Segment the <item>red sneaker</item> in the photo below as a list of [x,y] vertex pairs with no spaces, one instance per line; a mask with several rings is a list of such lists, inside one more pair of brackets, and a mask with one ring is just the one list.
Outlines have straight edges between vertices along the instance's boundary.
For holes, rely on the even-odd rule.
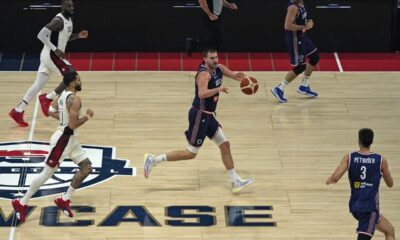
[[53,100],[51,99],[49,99],[45,96],[48,94],[44,93],[46,94],[42,94],[38,96],[41,107],[41,109],[44,115],[47,117],[49,116],[48,112],[50,107]]
[[27,205],[23,205],[21,204],[19,199],[16,199],[12,200],[12,205],[14,209],[17,219],[21,221],[22,223],[25,222],[25,212],[27,208]]
[[19,124],[19,126],[23,127],[27,127],[29,124],[28,123],[24,121],[23,116],[24,118],[24,112],[17,112],[14,108],[9,112],[9,116],[18,124]]
[[69,217],[73,217],[73,214],[70,208],[70,200],[64,200],[60,197],[54,200],[54,201],[58,208],[59,209],[66,215]]

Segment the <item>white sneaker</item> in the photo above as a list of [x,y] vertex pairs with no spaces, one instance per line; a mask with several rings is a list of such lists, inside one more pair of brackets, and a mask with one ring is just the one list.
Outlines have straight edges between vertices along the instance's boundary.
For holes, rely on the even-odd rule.
[[232,193],[238,193],[242,190],[250,186],[254,181],[254,179],[241,179],[240,177],[233,183],[232,184]]
[[154,160],[155,156],[156,155],[154,155],[147,153],[145,154],[144,155],[144,177],[147,178],[149,177],[152,167],[154,167],[156,165]]

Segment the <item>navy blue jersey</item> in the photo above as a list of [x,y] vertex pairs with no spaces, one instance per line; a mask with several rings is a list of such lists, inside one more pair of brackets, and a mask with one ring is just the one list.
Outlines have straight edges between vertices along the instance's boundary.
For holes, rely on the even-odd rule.
[[354,152],[349,155],[349,165],[348,174],[351,190],[351,195],[349,203],[350,212],[379,212],[379,187],[382,174],[381,170],[382,156],[378,154],[374,153],[369,153],[369,154],[357,152]]
[[[210,71],[210,70],[206,68],[204,61],[203,63],[199,65],[197,73],[195,77],[195,96],[192,105],[193,107],[202,111],[215,112],[216,109],[219,96],[219,93],[216,94],[212,96],[202,99],[199,98],[198,93],[198,88],[197,77],[200,72],[206,71]],[[218,67],[214,70],[210,72],[211,76],[211,78],[209,82],[208,83],[208,89],[212,89],[220,87],[222,84],[223,74],[222,70],[218,64]]]
[[[294,24],[302,26],[305,26],[307,22],[307,11],[304,5],[302,6],[301,6],[296,3],[292,1],[290,1],[288,5],[288,7],[295,5],[298,9],[298,13],[296,16]],[[292,32],[296,32],[296,31],[285,30],[287,34],[292,34]],[[301,31],[297,31],[297,35],[298,34],[303,34],[303,32]]]

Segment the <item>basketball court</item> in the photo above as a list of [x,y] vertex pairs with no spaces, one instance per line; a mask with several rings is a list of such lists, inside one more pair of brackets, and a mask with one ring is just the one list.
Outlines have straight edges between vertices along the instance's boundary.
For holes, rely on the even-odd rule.
[[[296,83],[285,90],[289,101],[286,105],[278,104],[270,93],[270,88],[282,78],[284,72],[247,72],[259,81],[260,87],[256,95],[248,96],[241,93],[237,82],[225,78],[224,83],[231,91],[220,98],[217,116],[232,147],[236,168],[241,176],[255,178],[254,185],[237,195],[232,195],[229,179],[220,159],[219,150],[211,141],[207,141],[195,160],[160,165],[153,170],[149,179],[143,178],[143,153],[148,152],[157,154],[187,146],[183,133],[187,127],[187,113],[193,97],[194,71],[158,72],[152,71],[130,72],[82,72],[81,74],[83,85],[81,95],[84,109],[88,107],[94,110],[94,118],[78,131],[82,145],[115,147],[115,159],[130,160],[126,167],[133,169],[132,175],[118,175],[76,192],[72,201],[76,215],[72,220],[55,210],[53,200],[59,194],[33,199],[28,204],[34,208],[23,225],[0,228],[0,239],[44,239],[74,240],[82,239],[111,240],[134,239],[262,239],[281,240],[354,239],[356,222],[348,212],[349,186],[345,176],[337,185],[326,186],[325,181],[345,154],[357,149],[357,130],[363,127],[372,127],[376,135],[373,150],[382,153],[388,160],[395,184],[393,190],[381,185],[381,212],[398,228],[400,224],[399,160],[400,112],[400,76],[398,72],[315,72],[313,86],[321,95],[315,99],[307,99],[296,93]],[[35,101],[26,109],[26,119],[31,125],[27,128],[19,128],[5,115],[35,79],[35,72],[0,72],[1,103],[0,108],[1,142],[30,141],[26,147],[35,142],[47,142],[58,125],[56,120],[44,117]],[[11,200],[0,199],[2,220],[12,219]],[[45,93],[56,87],[57,81],[51,80],[45,88]],[[380,232],[374,239],[385,239]],[[2,184],[8,178],[3,172]]]

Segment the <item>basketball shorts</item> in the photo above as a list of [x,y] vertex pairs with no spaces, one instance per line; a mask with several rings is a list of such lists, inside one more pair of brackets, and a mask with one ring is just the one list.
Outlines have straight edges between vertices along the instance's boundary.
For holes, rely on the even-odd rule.
[[380,220],[380,216],[379,212],[353,212],[352,214],[354,218],[358,220],[358,222],[357,233],[364,234],[371,236],[373,236],[375,231],[376,227]]
[[70,159],[77,165],[84,160],[88,158],[86,153],[81,146],[76,136],[73,135],[73,131],[67,127],[63,130],[65,131],[58,130],[51,136],[49,153],[46,159],[46,164],[53,168],[58,166],[66,159]]
[[201,147],[206,137],[212,140],[217,133],[220,126],[219,122],[218,122],[214,116],[214,114],[210,113],[203,112],[194,108],[190,108],[188,116],[189,120],[189,128],[185,133],[187,140],[189,144],[195,147]]
[[40,56],[40,60],[41,62],[39,67],[38,72],[41,72],[46,73],[50,75],[56,75],[60,76],[65,74],[66,73],[71,71],[75,71],[75,70],[71,64],[65,59],[61,59],[56,55],[54,51],[47,51],[43,50]]
[[306,34],[299,35],[295,32],[287,32],[286,35],[286,42],[288,50],[290,57],[290,64],[293,66],[297,66],[306,64],[306,57],[316,51],[317,51],[317,48],[313,43],[308,37]]

